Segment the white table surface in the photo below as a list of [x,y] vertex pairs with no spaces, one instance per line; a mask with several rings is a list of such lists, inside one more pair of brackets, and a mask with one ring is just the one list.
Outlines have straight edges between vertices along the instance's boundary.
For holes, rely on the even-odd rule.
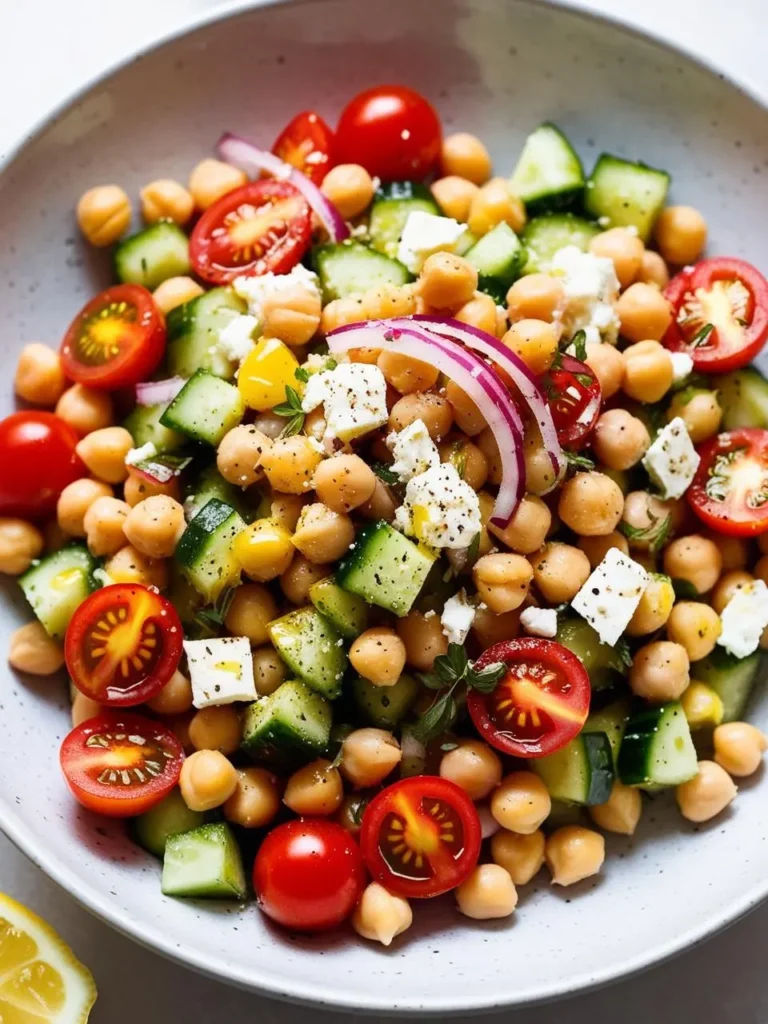
[[[338,1019],[338,1014],[295,1007],[251,996],[198,976],[165,961],[125,939],[89,915],[0,836],[0,889],[35,909],[56,927],[93,971],[101,995],[91,1019],[96,1024],[154,1024],[182,1021],[186,1024],[243,1024],[258,1017],[265,1024],[296,1024],[311,1018],[321,1024]],[[50,106],[109,63],[193,13],[218,6],[214,0],[21,0],[0,0],[0,153],[5,152]],[[764,1024],[768,1019],[768,976],[764,967],[768,939],[768,906],[764,906],[723,934],[667,964],[615,986],[556,1004],[505,1016],[524,1024],[552,1024],[565,1016],[570,1024],[620,1020],[625,1024],[639,1024],[650,1018],[657,1024],[686,1024],[695,1020],[707,1024]],[[635,24],[684,43],[768,96],[768,67],[764,50],[765,0],[587,0],[592,9],[618,13]]]

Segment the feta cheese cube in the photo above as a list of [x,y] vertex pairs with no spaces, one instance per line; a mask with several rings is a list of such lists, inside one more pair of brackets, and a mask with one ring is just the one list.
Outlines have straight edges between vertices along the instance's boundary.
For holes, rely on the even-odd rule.
[[217,347],[227,358],[238,363],[242,362],[255,345],[254,335],[259,325],[259,319],[251,314],[235,315],[219,332]]
[[385,442],[395,458],[391,468],[404,483],[413,477],[422,473],[440,463],[440,455],[422,419],[417,419],[401,431],[389,433]]
[[673,367],[673,384],[680,384],[691,374],[694,364],[692,357],[687,352],[671,352],[670,355]]
[[462,549],[467,547],[481,530],[481,520],[478,496],[472,487],[461,479],[455,467],[449,463],[442,463],[412,478],[407,485],[404,503],[396,510],[395,525],[404,532],[431,547]]
[[386,381],[380,369],[375,365],[356,363],[342,363],[331,370],[326,370],[312,375],[307,383],[302,402],[303,412],[309,413],[322,404],[326,422],[325,439],[336,438],[346,442],[384,425],[388,419],[386,399]]
[[250,641],[245,637],[226,637],[206,640],[185,640],[184,644],[193,694],[193,703],[196,708],[227,704],[237,701],[254,701],[257,696],[254,678]]
[[557,316],[566,337],[570,337],[584,329],[588,343],[616,342],[620,325],[615,306],[618,299],[619,285],[612,259],[583,252],[573,244],[556,251],[551,263],[551,274],[561,280],[564,292],[564,303]]
[[520,623],[525,631],[530,635],[547,638],[554,638],[557,633],[557,614],[555,609],[531,607],[524,608],[520,616]]
[[716,642],[737,658],[747,657],[757,649],[763,632],[768,624],[768,588],[763,580],[757,578],[754,582],[737,589],[721,613],[721,634]]
[[427,258],[434,253],[440,251],[454,252],[458,241],[467,230],[466,226],[452,218],[439,216],[420,211],[413,211],[409,215],[404,226],[398,249],[397,258],[414,274],[418,274]]
[[475,608],[467,599],[466,591],[462,589],[455,595],[448,599],[445,603],[441,617],[442,632],[448,639],[449,643],[464,644],[475,617]]
[[676,499],[683,495],[693,479],[699,464],[700,458],[694,447],[682,418],[677,416],[661,430],[643,458],[642,463],[651,478],[659,488],[665,499]]
[[572,606],[597,632],[601,642],[611,645],[615,645],[628,625],[650,580],[650,576],[645,568],[616,548],[611,548],[573,599]]
[[147,459],[153,458],[158,454],[156,446],[151,442],[147,442],[143,446],[136,448],[131,448],[127,453],[124,461],[127,466],[134,466]]
[[239,276],[232,282],[234,292],[248,304],[248,312],[260,321],[263,316],[263,305],[266,298],[298,286],[309,289],[320,298],[319,280],[316,274],[308,270],[302,264],[296,264],[288,274],[276,275],[270,272],[262,275]]

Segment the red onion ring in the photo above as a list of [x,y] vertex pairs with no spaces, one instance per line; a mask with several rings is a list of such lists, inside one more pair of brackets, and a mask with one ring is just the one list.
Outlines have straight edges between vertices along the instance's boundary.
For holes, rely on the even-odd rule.
[[179,376],[159,381],[141,382],[136,384],[136,402],[142,406],[151,406],[170,403],[187,382]]

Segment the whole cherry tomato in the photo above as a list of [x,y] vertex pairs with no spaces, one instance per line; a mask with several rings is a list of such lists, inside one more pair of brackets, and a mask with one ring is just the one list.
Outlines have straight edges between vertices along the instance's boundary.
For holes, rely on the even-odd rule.
[[70,483],[86,474],[85,468],[75,451],[79,438],[72,428],[51,412],[26,411],[13,414],[0,421],[0,515],[39,518],[52,512],[63,489]]

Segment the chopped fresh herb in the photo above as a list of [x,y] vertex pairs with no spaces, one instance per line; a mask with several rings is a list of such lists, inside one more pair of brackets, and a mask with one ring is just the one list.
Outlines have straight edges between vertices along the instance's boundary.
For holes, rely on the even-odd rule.
[[659,517],[654,515],[649,510],[648,514],[651,522],[647,527],[641,528],[633,527],[624,521],[620,523],[619,530],[631,541],[648,542],[648,550],[655,555],[662,549],[668,539],[672,524],[672,518],[670,513],[661,522]]
[[492,692],[506,672],[506,666],[502,663],[491,664],[478,671],[469,660],[464,645],[450,643],[447,654],[435,658],[432,672],[418,676],[424,685],[439,692],[434,702],[412,728],[412,734],[424,744],[445,732],[453,724],[457,711],[455,692],[461,683],[484,694]]
[[594,382],[595,378],[590,374],[579,373],[575,373],[574,376],[578,383],[582,385],[583,387],[588,388],[592,386]]
[[305,415],[302,408],[301,397],[293,387],[285,386],[286,402],[278,405],[272,409],[275,414],[288,419],[287,424],[280,433],[280,437],[288,437],[298,433],[304,425]]
[[310,375],[308,371],[302,367],[298,367],[295,371],[294,375],[296,380],[302,383],[306,383],[310,380]]
[[591,459],[568,450],[564,449],[563,454],[567,462],[568,468],[590,471],[595,469],[595,462]]
[[689,580],[680,578],[672,578],[672,584],[677,600],[693,600],[697,599],[701,596],[694,586]]
[[393,487],[397,486],[400,482],[400,480],[396,473],[392,471],[390,467],[383,463],[375,462],[370,465],[375,474],[387,485]]
[[632,655],[627,641],[625,637],[620,637],[614,646],[614,648],[618,654],[623,665],[629,669],[632,665]]
[[583,362],[585,362],[587,358],[586,345],[586,332],[583,330],[578,330],[571,340],[571,344],[574,348],[576,358]]
[[695,349],[706,343],[714,329],[714,325],[711,323],[706,323],[694,336],[690,342],[690,347]]

